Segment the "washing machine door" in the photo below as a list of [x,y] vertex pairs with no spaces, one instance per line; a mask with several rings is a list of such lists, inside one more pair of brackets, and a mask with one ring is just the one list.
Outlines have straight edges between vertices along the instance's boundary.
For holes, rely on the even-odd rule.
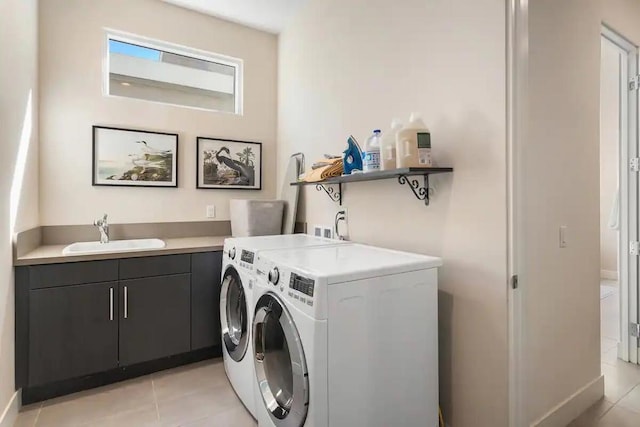
[[302,344],[296,327],[288,311],[279,298],[274,294],[268,293],[260,297],[256,305],[253,327],[254,335],[254,361],[258,385],[264,406],[266,407],[274,424],[279,427],[302,427],[307,416],[309,396],[308,372]]
[[241,361],[245,355],[249,344],[248,333],[248,308],[243,285],[240,276],[235,268],[229,267],[224,273],[221,291],[221,322],[223,343],[230,357],[237,362]]

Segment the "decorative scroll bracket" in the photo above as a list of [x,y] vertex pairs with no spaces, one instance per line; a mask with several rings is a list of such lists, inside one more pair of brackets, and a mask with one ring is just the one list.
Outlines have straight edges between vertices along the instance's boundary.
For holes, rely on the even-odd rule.
[[342,187],[341,183],[338,183],[338,192],[331,186],[320,183],[316,185],[316,191],[324,191],[329,197],[332,201],[337,202],[342,206]]
[[417,179],[411,179],[406,175],[398,175],[398,181],[400,185],[406,185],[410,188],[417,199],[425,201],[425,206],[429,206],[430,196],[434,192],[429,186],[429,175],[425,174],[423,177],[424,181],[424,185],[421,187]]

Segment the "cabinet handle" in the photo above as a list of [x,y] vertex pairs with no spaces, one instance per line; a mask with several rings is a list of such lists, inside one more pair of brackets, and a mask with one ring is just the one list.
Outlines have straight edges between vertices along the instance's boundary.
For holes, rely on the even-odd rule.
[[109,289],[110,297],[110,321],[113,321],[114,319],[114,289],[112,288]]
[[127,286],[124,286],[124,319],[127,319],[128,317],[128,291]]

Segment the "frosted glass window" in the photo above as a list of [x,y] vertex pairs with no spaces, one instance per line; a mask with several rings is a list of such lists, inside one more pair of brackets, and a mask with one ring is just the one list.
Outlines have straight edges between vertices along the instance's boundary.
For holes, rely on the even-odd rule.
[[106,94],[180,106],[237,114],[242,114],[242,60],[153,40],[129,35],[107,33],[107,55],[105,79]]

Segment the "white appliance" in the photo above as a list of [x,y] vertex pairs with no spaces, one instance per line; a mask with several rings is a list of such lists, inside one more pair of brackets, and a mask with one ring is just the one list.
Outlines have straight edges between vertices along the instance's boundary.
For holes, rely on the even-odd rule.
[[292,235],[283,235],[231,238],[225,239],[223,254],[222,281],[220,303],[220,314],[222,333],[223,355],[225,370],[230,382],[239,398],[252,415],[256,417],[253,386],[254,378],[254,367],[251,355],[251,326],[253,318],[253,301],[252,290],[255,279],[255,262],[257,254],[262,250],[281,248],[299,248],[324,245],[340,245],[346,242],[316,237],[304,234],[294,234]]
[[253,325],[253,359],[256,377],[254,383],[258,427],[418,427],[438,425],[437,267],[442,264],[441,259],[354,244],[341,246],[309,248],[301,251],[279,250],[260,253],[257,258],[258,275],[254,291],[255,305]]

